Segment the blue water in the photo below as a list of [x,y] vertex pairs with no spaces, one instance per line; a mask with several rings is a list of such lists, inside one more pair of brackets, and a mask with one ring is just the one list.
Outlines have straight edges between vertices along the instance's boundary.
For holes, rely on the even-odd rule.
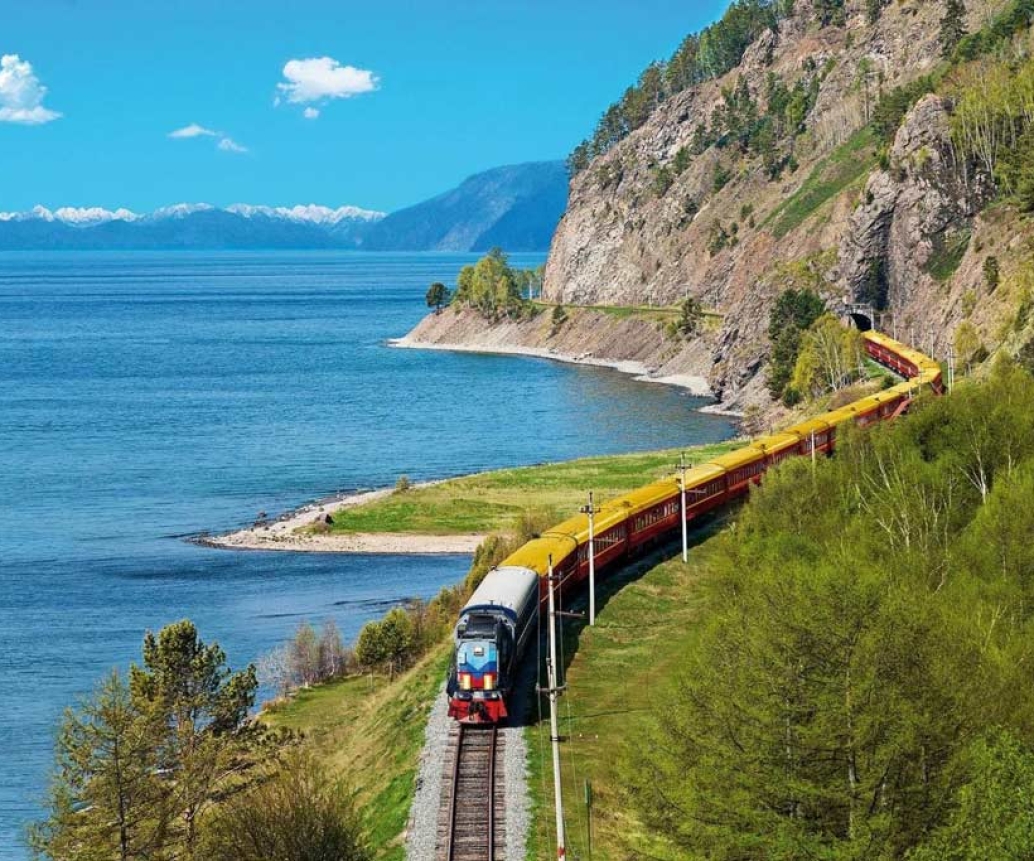
[[[384,339],[402,335],[424,314],[423,293],[431,280],[451,281],[471,256],[327,253],[15,254],[0,254],[0,681],[4,718],[0,723],[0,859],[25,859],[21,829],[37,813],[51,759],[51,738],[59,713],[108,669],[138,658],[143,631],[186,616],[226,649],[232,666],[242,666],[282,642],[302,619],[334,618],[349,639],[363,622],[406,596],[428,596],[464,575],[469,559],[459,556],[417,558],[219,551],[188,544],[181,536],[204,530],[226,530],[329,493],[393,484],[401,473],[418,480],[501,466],[721,439],[731,432],[725,420],[695,412],[702,402],[672,388],[643,385],[615,372],[520,358],[390,349]],[[536,265],[542,255],[515,255],[518,265]]]

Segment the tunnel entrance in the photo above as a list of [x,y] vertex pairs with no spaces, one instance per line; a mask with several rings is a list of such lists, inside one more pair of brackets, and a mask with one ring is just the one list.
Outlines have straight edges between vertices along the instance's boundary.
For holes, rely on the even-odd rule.
[[859,331],[864,332],[871,331],[874,327],[874,322],[876,318],[875,308],[870,304],[852,304],[848,303],[845,312],[847,318],[852,322]]
[[870,331],[873,327],[871,318],[864,314],[858,313],[850,313],[850,318],[860,332],[865,332]]

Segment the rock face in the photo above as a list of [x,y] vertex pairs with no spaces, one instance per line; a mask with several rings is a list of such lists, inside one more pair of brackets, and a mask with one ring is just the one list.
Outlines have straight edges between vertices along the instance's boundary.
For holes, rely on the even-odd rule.
[[[945,311],[943,272],[957,261],[974,229],[974,220],[988,196],[978,179],[963,183],[951,146],[948,108],[938,96],[926,96],[912,108],[890,148],[888,169],[877,167],[878,139],[864,130],[879,94],[927,74],[939,61],[940,4],[908,0],[887,5],[875,25],[867,22],[864,1],[848,0],[844,26],[819,27],[811,3],[798,0],[794,15],[760,37],[746,52],[739,67],[720,79],[688,89],[658,106],[646,124],[572,178],[567,209],[554,237],[545,275],[545,298],[558,302],[584,304],[670,304],[689,294],[724,316],[721,328],[708,337],[696,372],[707,376],[715,392],[727,402],[742,403],[765,398],[758,376],[768,352],[768,314],[779,293],[791,285],[816,289],[835,312],[847,301],[875,298],[885,302],[902,327],[944,327],[959,316]],[[770,74],[790,83],[816,75],[818,92],[793,151],[799,167],[770,180],[759,157],[715,145],[696,155],[666,190],[658,192],[655,182],[658,166],[671,165],[679,148],[691,146],[696,126],[709,120],[727,91],[743,80],[763,110]],[[951,296],[975,288],[951,283]],[[716,181],[719,168],[730,177],[726,185]],[[974,9],[971,30],[983,22]],[[951,338],[949,333],[938,336],[941,347]],[[964,258],[958,275],[969,271]]]
[[848,227],[840,246],[841,277],[851,296],[860,299],[871,298],[871,293],[880,293],[892,309],[919,311],[914,306],[927,298],[935,280],[930,271],[938,256],[951,253],[952,248],[970,235],[976,214],[989,199],[991,188],[978,174],[968,183],[951,146],[949,108],[937,95],[928,95],[918,102],[898,130],[890,154],[888,170],[878,170],[870,175],[862,201],[849,219]]

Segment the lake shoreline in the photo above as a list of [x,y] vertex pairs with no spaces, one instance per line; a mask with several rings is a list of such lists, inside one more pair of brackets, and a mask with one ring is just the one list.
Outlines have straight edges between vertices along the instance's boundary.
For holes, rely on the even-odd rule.
[[[407,335],[400,338],[386,340],[386,344],[392,348],[427,350],[495,355],[520,356],[550,360],[569,364],[612,369],[631,376],[638,382],[668,385],[685,389],[695,397],[713,397],[713,393],[706,378],[696,375],[681,373],[654,375],[650,366],[641,361],[599,358],[590,354],[578,355],[559,351],[555,349],[516,345],[494,344],[490,346],[456,342],[431,342],[415,339]],[[701,408],[702,412],[718,405],[712,404]]]
[[[485,536],[480,534],[430,535],[403,533],[323,533],[301,530],[319,523],[326,523],[325,518],[339,511],[385,498],[395,492],[393,487],[328,496],[287,511],[275,519],[258,521],[254,525],[223,534],[193,536],[188,540],[199,545],[217,549],[247,551],[280,551],[322,553],[411,555],[447,555],[472,554]],[[448,478],[412,484],[414,488],[432,486]]]
[[[193,543],[216,549],[246,551],[279,551],[315,553],[421,555],[472,554],[487,536],[483,534],[432,535],[405,533],[346,533],[320,532],[310,529],[338,511],[383,499],[395,492],[392,487],[323,497],[286,511],[274,519],[257,521],[251,526],[216,535],[202,534],[187,539]],[[561,363],[612,369],[633,376],[634,381],[667,385],[684,389],[695,397],[714,397],[705,378],[683,373],[652,375],[652,368],[642,361],[609,359],[560,352],[555,349],[512,345],[481,345],[458,343],[434,343],[412,338],[410,334],[402,337],[386,339],[385,344],[391,348],[516,356],[551,360]],[[720,401],[700,407],[699,412],[738,418],[741,414],[721,407]],[[452,479],[438,479],[414,484],[413,488],[431,486]],[[484,473],[474,472],[453,478],[468,478]]]

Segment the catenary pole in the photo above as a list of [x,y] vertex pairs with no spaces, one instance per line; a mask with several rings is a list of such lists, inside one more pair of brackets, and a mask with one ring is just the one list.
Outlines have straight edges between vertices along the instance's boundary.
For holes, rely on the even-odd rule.
[[589,605],[589,626],[595,626],[595,560],[595,537],[594,516],[596,512],[593,491],[588,492],[588,505],[582,507],[580,511],[587,514],[589,530],[588,551]]
[[563,861],[566,855],[566,847],[561,780],[557,700],[559,692],[557,677],[556,614],[554,592],[554,575],[551,554],[548,559],[548,566],[549,656],[547,668],[547,679],[550,708],[550,722],[556,822],[557,850],[557,858]]
[[686,469],[685,452],[680,453],[679,467],[681,475],[680,474],[682,537],[682,557],[684,563],[688,563],[688,530],[686,500]]

